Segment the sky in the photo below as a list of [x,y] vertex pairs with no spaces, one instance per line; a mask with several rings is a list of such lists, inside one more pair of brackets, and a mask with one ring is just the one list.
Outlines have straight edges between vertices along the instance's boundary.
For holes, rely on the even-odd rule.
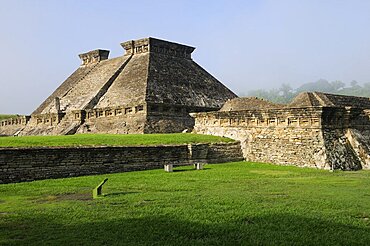
[[111,50],[110,58],[120,56],[124,53],[120,43],[125,41],[147,37],[155,37],[196,47],[192,58],[214,76],[237,94],[242,95],[251,90],[277,88],[284,83],[297,87],[305,83],[326,79],[330,81],[338,80],[348,83],[353,80],[363,83],[370,82],[370,0],[364,0],[207,0],[140,0],[133,1],[119,0],[0,0],[0,114],[14,113],[29,114],[59,86],[81,63],[78,54],[99,48]]

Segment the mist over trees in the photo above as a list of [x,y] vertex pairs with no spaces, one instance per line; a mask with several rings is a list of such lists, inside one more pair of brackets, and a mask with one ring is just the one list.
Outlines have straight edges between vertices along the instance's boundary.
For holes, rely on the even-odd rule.
[[277,103],[288,103],[297,95],[301,92],[314,92],[314,91],[345,95],[353,96],[370,97],[370,83],[365,83],[361,85],[356,81],[354,80],[348,85],[340,81],[334,81],[330,82],[324,79],[320,79],[319,81],[306,83],[301,86],[297,88],[293,88],[288,84],[283,83],[279,88],[273,88],[269,90],[264,90],[262,89],[249,91],[245,96],[254,96],[268,100]]

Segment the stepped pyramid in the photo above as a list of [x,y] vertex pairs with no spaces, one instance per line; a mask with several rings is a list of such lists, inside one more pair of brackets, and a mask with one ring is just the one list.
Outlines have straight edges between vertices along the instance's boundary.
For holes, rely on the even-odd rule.
[[287,106],[292,107],[313,107],[317,106],[330,107],[348,107],[357,108],[370,109],[370,99],[365,97],[350,96],[333,94],[320,92],[302,92],[293,99],[293,101]]
[[108,60],[109,50],[95,50],[79,55],[82,61],[81,66],[70,76],[32,113],[30,118],[22,129],[18,130],[18,135],[59,135],[90,132],[95,133],[117,133],[121,134],[136,133],[158,133],[179,132],[193,127],[195,121],[189,116],[189,112],[203,112],[219,110],[228,99],[236,98],[236,95],[191,59],[191,55],[195,48],[188,46],[149,37],[144,39],[128,41],[120,45],[126,50],[123,56]]

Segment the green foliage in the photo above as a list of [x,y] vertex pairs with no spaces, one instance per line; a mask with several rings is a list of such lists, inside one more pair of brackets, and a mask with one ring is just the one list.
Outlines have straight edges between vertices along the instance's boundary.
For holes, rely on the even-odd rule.
[[[46,180],[27,183],[0,185],[0,245],[194,245],[367,245],[370,241],[370,199],[370,171],[346,172],[339,171],[332,173],[320,170],[244,162],[226,164],[207,165],[204,171],[191,170],[191,167],[177,167],[173,173],[156,170],[63,179]],[[91,189],[105,177],[110,179],[104,186],[104,196],[99,199],[92,199]]]
[[296,93],[294,93],[292,88],[287,84],[283,84],[279,89],[263,90],[257,90],[251,91],[246,95],[250,96],[254,96],[268,100],[275,103],[279,103],[283,104],[288,103],[296,96]]
[[357,81],[352,81],[349,86],[346,87],[346,84],[340,81],[334,81],[330,82],[323,79],[317,81],[304,84],[298,88],[294,89],[287,84],[282,84],[279,89],[261,90],[256,90],[248,92],[247,96],[254,96],[258,97],[263,98],[272,102],[279,103],[289,103],[296,96],[300,93],[308,91],[309,92],[317,91],[321,92],[344,95],[353,96],[370,97],[370,83],[364,83],[361,87]]
[[185,133],[178,133],[174,134],[130,134],[126,135],[110,134],[81,134],[62,136],[33,136],[11,137],[0,137],[0,147],[27,147],[50,146],[128,146],[168,144],[174,145],[175,144],[200,143],[219,142],[231,142],[235,140],[215,136]]
[[0,114],[0,120],[14,118],[19,117],[19,115],[10,115]]

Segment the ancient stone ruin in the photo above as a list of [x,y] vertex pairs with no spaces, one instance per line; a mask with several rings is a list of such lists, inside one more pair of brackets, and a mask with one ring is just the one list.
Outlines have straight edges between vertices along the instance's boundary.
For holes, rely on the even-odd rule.
[[203,112],[219,110],[228,99],[236,98],[236,95],[191,59],[191,55],[195,48],[189,46],[152,38],[146,38],[138,40],[125,42],[120,45],[125,49],[125,55],[108,60],[109,50],[95,50],[79,55],[82,61],[81,66],[56,89],[31,115],[2,121],[0,123],[0,135],[62,135],[78,133],[117,133],[121,134],[136,133],[155,133],[178,132],[192,128],[194,124],[193,118],[189,116],[189,112]]
[[180,132],[194,127],[194,132],[229,137],[240,141],[244,158],[249,161],[267,162],[281,164],[313,167],[332,170],[337,169],[347,170],[370,169],[370,98],[345,96],[316,92],[306,92],[300,94],[288,105],[276,104],[256,98],[239,98],[221,83],[192,60],[191,55],[195,48],[154,38],[146,38],[138,40],[125,42],[121,44],[125,51],[125,55],[108,60],[109,50],[95,50],[79,55],[82,61],[81,66],[56,89],[31,115],[0,121],[0,136],[19,135],[62,135],[78,133],[116,133],[120,134]]
[[191,114],[195,119],[194,131],[198,133],[229,137],[241,141],[244,158],[249,161],[264,162],[280,164],[313,167],[332,170],[337,169],[347,170],[370,169],[370,98],[346,96],[315,92],[306,92],[298,95],[290,104],[284,105],[276,104],[256,98],[235,98],[225,103],[221,110],[214,112],[205,112]]

